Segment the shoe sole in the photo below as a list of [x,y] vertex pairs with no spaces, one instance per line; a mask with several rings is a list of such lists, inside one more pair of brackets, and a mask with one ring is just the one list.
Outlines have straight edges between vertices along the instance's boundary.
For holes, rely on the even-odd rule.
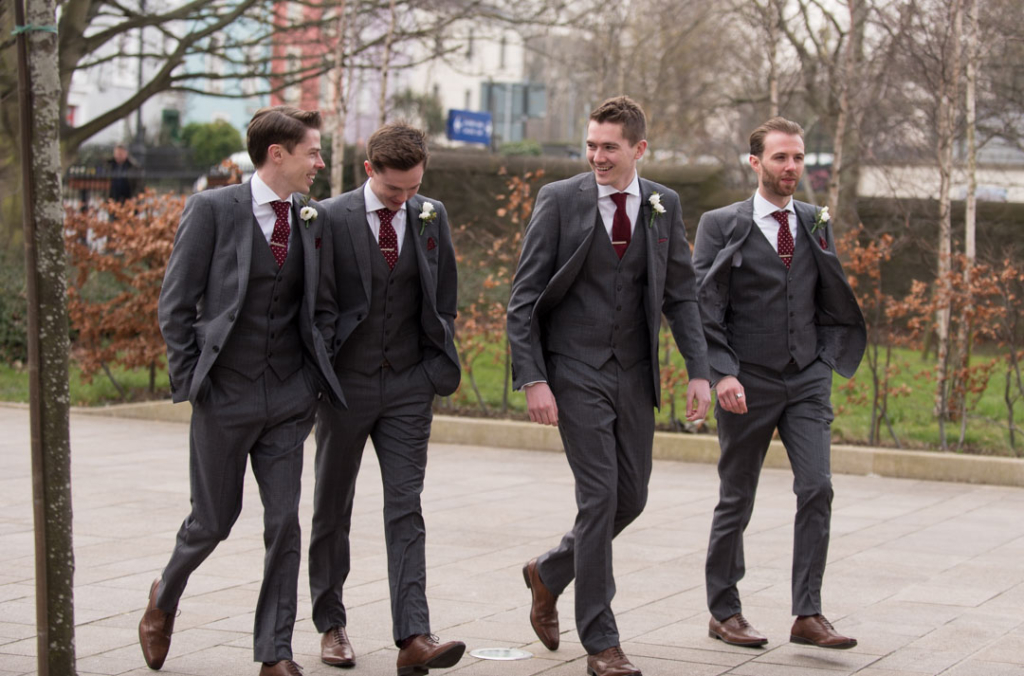
[[397,670],[397,676],[425,676],[429,673],[429,669],[446,668],[453,666],[459,662],[464,654],[465,650],[465,645],[456,645],[444,652],[439,654],[425,664],[400,667]]
[[[587,672],[588,676],[598,676],[596,672],[592,668],[588,667]],[[635,671],[626,676],[642,676],[642,672],[638,671]]]
[[[549,644],[542,638],[541,633],[533,623],[532,612],[531,613],[531,626],[540,641],[545,647],[551,651],[557,651],[559,644],[557,640],[554,644]],[[531,592],[531,607],[533,602],[532,591],[532,587],[529,574],[529,562],[522,569],[524,579],[526,586]]]
[[761,647],[767,644],[768,640],[766,639],[748,642],[739,642],[726,639],[721,635],[709,629],[708,635],[712,638],[719,640],[727,644],[742,647]]
[[351,668],[355,666],[355,660],[334,660],[334,661],[326,659],[322,657],[321,662],[326,665],[334,667],[347,668]]
[[841,649],[841,650],[853,648],[857,645],[857,641],[854,638],[847,642],[843,643],[828,645],[815,643],[808,639],[802,637],[791,635],[790,642],[792,643],[830,649]]

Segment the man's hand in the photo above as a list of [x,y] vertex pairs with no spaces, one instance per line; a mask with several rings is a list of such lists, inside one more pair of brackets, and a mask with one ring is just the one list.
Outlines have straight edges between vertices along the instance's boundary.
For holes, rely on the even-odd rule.
[[695,379],[690,381],[687,387],[686,398],[687,403],[686,412],[687,420],[691,422],[702,420],[705,418],[710,405],[710,385],[708,380],[704,379]]
[[545,425],[558,425],[558,411],[554,396],[546,382],[539,382],[525,387],[526,400],[531,421]]
[[718,400],[724,410],[736,414],[743,414],[747,413],[747,407],[744,389],[742,385],[735,376],[726,376],[719,381],[715,389],[717,394]]

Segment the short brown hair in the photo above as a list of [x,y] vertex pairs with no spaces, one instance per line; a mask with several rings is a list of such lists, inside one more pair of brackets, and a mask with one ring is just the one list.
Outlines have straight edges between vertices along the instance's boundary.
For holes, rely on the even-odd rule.
[[429,157],[426,134],[421,130],[403,122],[398,122],[385,125],[376,130],[367,141],[366,149],[367,159],[375,172],[382,172],[389,169],[404,171],[409,170],[422,163],[425,167]]
[[284,146],[290,153],[305,137],[309,129],[319,130],[323,122],[319,111],[306,111],[295,107],[282,105],[258,109],[247,126],[247,147],[248,153],[255,167],[260,168],[267,159],[268,150],[271,145],[278,144]]
[[631,145],[635,145],[646,138],[646,118],[643,110],[639,104],[627,96],[618,96],[606,100],[590,113],[589,120],[601,123],[609,122],[622,125],[624,137]]
[[750,155],[760,158],[764,151],[764,142],[767,135],[771,132],[777,131],[790,135],[804,136],[804,131],[799,124],[779,116],[777,116],[768,120],[754,130],[750,136]]

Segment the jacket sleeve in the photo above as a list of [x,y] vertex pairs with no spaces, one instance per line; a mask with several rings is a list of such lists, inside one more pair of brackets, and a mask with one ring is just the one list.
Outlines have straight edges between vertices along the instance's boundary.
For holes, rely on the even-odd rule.
[[335,356],[334,339],[339,314],[335,264],[336,259],[335,244],[337,223],[332,217],[329,209],[323,208],[321,214],[324,219],[321,236],[322,240],[320,250],[318,289],[314,319],[315,326],[321,335],[330,361],[333,365]]
[[697,280],[700,315],[707,347],[712,384],[716,384],[723,377],[728,375],[737,376],[739,372],[739,362],[727,339],[726,321],[729,293],[729,274],[711,277],[710,270],[719,253],[725,247],[725,240],[720,225],[710,211],[702,216],[698,226],[694,251],[694,265]]
[[689,379],[710,379],[705,338],[703,334],[696,294],[696,278],[689,245],[681,215],[681,208],[677,193],[666,191],[670,208],[670,227],[669,248],[665,278],[665,287],[662,302],[662,311],[667,318],[675,340],[685,360]]
[[189,197],[183,211],[166,271],[158,303],[158,321],[167,346],[168,366],[173,401],[180,402],[187,399],[191,387],[193,374],[201,353],[195,327],[199,317],[199,307],[206,289],[214,249],[216,221],[211,202],[200,193]]
[[526,383],[547,380],[546,369],[543,363],[538,364],[534,355],[540,352],[539,347],[533,345],[532,323],[534,310],[538,300],[556,271],[556,264],[561,215],[553,186],[548,184],[539,191],[531,218],[526,230],[507,309],[507,332],[512,355],[513,389],[519,389]]

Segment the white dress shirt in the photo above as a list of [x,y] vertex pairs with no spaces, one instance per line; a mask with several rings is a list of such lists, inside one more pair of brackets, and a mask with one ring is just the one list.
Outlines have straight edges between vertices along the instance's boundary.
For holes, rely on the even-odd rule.
[[[375,239],[379,246],[380,226],[380,220],[376,210],[387,208],[378,198],[370,187],[370,183],[368,179],[364,184],[363,192],[366,209],[366,218]],[[397,235],[398,254],[401,254],[405,234],[407,209],[404,204],[402,209],[395,211],[391,223]]]
[[753,218],[754,222],[768,240],[773,249],[778,253],[778,240],[779,222],[772,215],[775,211],[783,210],[789,213],[788,224],[795,245],[797,234],[797,220],[792,198],[788,202],[786,206],[781,209],[767,200],[757,191],[754,196],[753,205]]
[[615,202],[611,199],[611,195],[620,192],[627,193],[625,209],[630,223],[630,233],[632,234],[635,228],[635,224],[639,214],[641,198],[638,176],[634,171],[634,176],[628,187],[623,192],[611,186],[598,184],[598,208],[604,225],[610,239],[612,235],[613,221],[616,208]]
[[[277,217],[270,203],[281,199],[276,194],[260,177],[258,171],[252,175],[250,180],[252,199],[252,210],[268,243],[269,244]],[[289,203],[288,217],[290,226],[294,227],[291,205],[291,194],[287,200],[281,200]]]

